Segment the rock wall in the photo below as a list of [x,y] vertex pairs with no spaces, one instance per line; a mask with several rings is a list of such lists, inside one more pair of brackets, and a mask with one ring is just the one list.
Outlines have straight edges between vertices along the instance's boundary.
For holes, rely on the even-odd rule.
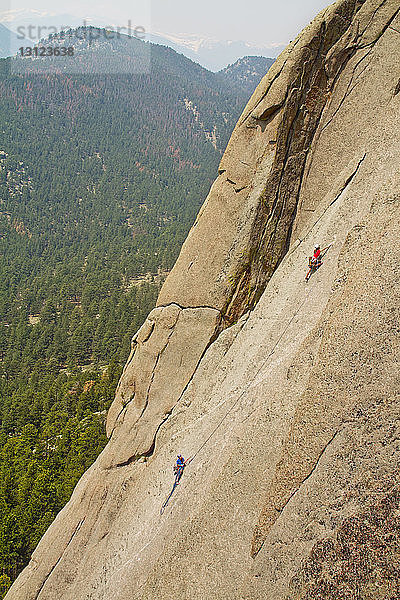
[[[339,76],[351,59],[359,66],[368,55],[376,41],[384,32],[396,13],[395,4],[380,7],[375,15],[374,2],[369,6],[355,0],[347,0],[325,10],[288,48],[278,59],[255,92],[236,127],[220,165],[218,177],[211,190],[185,243],[175,266],[161,290],[157,305],[164,308],[172,306],[190,309],[195,330],[203,320],[204,336],[193,335],[190,354],[198,358],[224,327],[231,325],[256,304],[274,271],[289,247],[306,166],[309,171],[310,149],[323,109],[332,102],[332,94],[342,81]],[[151,451],[153,436],[149,434],[149,425],[154,433],[180,400],[184,373],[180,368],[176,383],[168,370],[169,394],[164,393],[160,386],[158,394],[152,381],[151,359],[147,366],[148,371],[144,382],[140,364],[147,362],[147,346],[139,345],[133,340],[134,359],[128,361],[115,401],[108,418],[108,433],[123,424],[120,437],[125,440],[132,439],[131,430],[144,428],[146,441],[121,453],[116,460],[121,463],[141,454],[146,455]],[[135,393],[135,380],[153,389],[145,402],[136,391],[134,408],[124,409]],[[218,324],[208,323],[206,308],[217,311]],[[159,418],[142,419],[135,409],[142,410],[145,403],[147,416],[156,411]],[[177,347],[189,349],[188,340],[174,336]],[[310,211],[309,201],[302,198],[302,208],[297,218]],[[342,159],[343,166],[352,168],[353,151]],[[158,328],[156,323],[150,344],[157,344]],[[157,353],[162,352],[164,336],[161,332]],[[371,19],[379,19],[379,25],[371,28]],[[194,373],[188,369],[186,380]],[[359,160],[350,175],[358,168]]]
[[[8,593],[7,600],[106,600],[224,598],[240,599],[395,598],[400,581],[394,565],[398,550],[398,471],[399,275],[398,225],[400,214],[399,58],[400,0],[341,0],[321,13],[281,55],[258,87],[240,119],[220,165],[218,177],[149,316],[133,340],[132,349],[108,417],[109,445],[78,484],[70,501],[42,539],[29,564]],[[159,510],[172,485],[172,466],[177,450],[193,458],[163,515]],[[305,284],[306,261],[316,240],[329,248],[321,269]]]

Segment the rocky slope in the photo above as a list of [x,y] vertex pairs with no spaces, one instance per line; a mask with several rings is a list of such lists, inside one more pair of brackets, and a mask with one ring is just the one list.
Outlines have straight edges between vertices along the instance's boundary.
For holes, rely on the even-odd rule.
[[[77,486],[71,500],[42,539],[29,564],[6,596],[8,600],[93,599],[283,599],[398,598],[399,492],[396,475],[399,465],[399,254],[397,236],[400,208],[399,58],[400,0],[341,0],[321,13],[281,55],[257,88],[238,123],[220,166],[219,174],[148,319],[133,340],[132,349],[108,418],[109,445]],[[163,515],[159,510],[172,485],[171,469],[177,450],[193,458]],[[315,241],[330,247],[321,269],[305,284],[306,261]]]

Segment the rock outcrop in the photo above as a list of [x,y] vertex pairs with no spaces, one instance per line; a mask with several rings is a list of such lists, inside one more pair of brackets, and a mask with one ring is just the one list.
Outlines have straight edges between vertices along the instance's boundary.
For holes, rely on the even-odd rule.
[[[7,600],[106,600],[195,599],[278,600],[399,597],[400,581],[398,567],[400,489],[396,478],[399,466],[399,388],[400,258],[397,240],[400,215],[400,70],[400,0],[341,0],[321,13],[281,55],[257,88],[236,127],[220,166],[219,174],[148,319],[133,340],[132,349],[108,417],[109,443],[99,458],[79,482],[70,501],[43,537],[30,562],[8,593]],[[193,458],[162,517],[159,509],[172,485],[171,467],[177,450]],[[322,268],[305,284],[306,260],[316,240],[328,248]]]

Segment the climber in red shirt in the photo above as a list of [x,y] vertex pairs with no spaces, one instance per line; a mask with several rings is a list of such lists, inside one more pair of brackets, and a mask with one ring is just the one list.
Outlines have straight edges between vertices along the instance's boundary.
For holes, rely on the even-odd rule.
[[315,245],[314,249],[314,253],[312,259],[311,259],[314,266],[318,267],[322,264],[321,255],[321,250],[319,245]]
[[306,281],[308,281],[311,276],[312,272],[316,271],[322,264],[322,256],[325,251],[329,248],[329,246],[323,250],[321,252],[320,245],[316,244],[314,248],[314,252],[312,257],[309,258],[309,270],[306,276]]

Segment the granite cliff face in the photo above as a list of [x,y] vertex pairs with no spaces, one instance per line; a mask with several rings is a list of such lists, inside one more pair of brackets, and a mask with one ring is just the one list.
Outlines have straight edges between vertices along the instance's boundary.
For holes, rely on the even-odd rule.
[[[132,350],[108,416],[109,445],[77,486],[70,501],[42,539],[29,564],[8,593],[7,600],[148,599],[281,599],[396,598],[400,596],[399,557],[399,385],[400,261],[398,241],[400,214],[400,0],[341,0],[321,13],[279,57],[254,93],[234,131],[213,186],[150,315],[133,340]],[[177,451],[193,458],[162,517],[159,510],[172,485],[171,468]],[[315,241],[330,247],[321,269],[305,284],[306,262]]]

